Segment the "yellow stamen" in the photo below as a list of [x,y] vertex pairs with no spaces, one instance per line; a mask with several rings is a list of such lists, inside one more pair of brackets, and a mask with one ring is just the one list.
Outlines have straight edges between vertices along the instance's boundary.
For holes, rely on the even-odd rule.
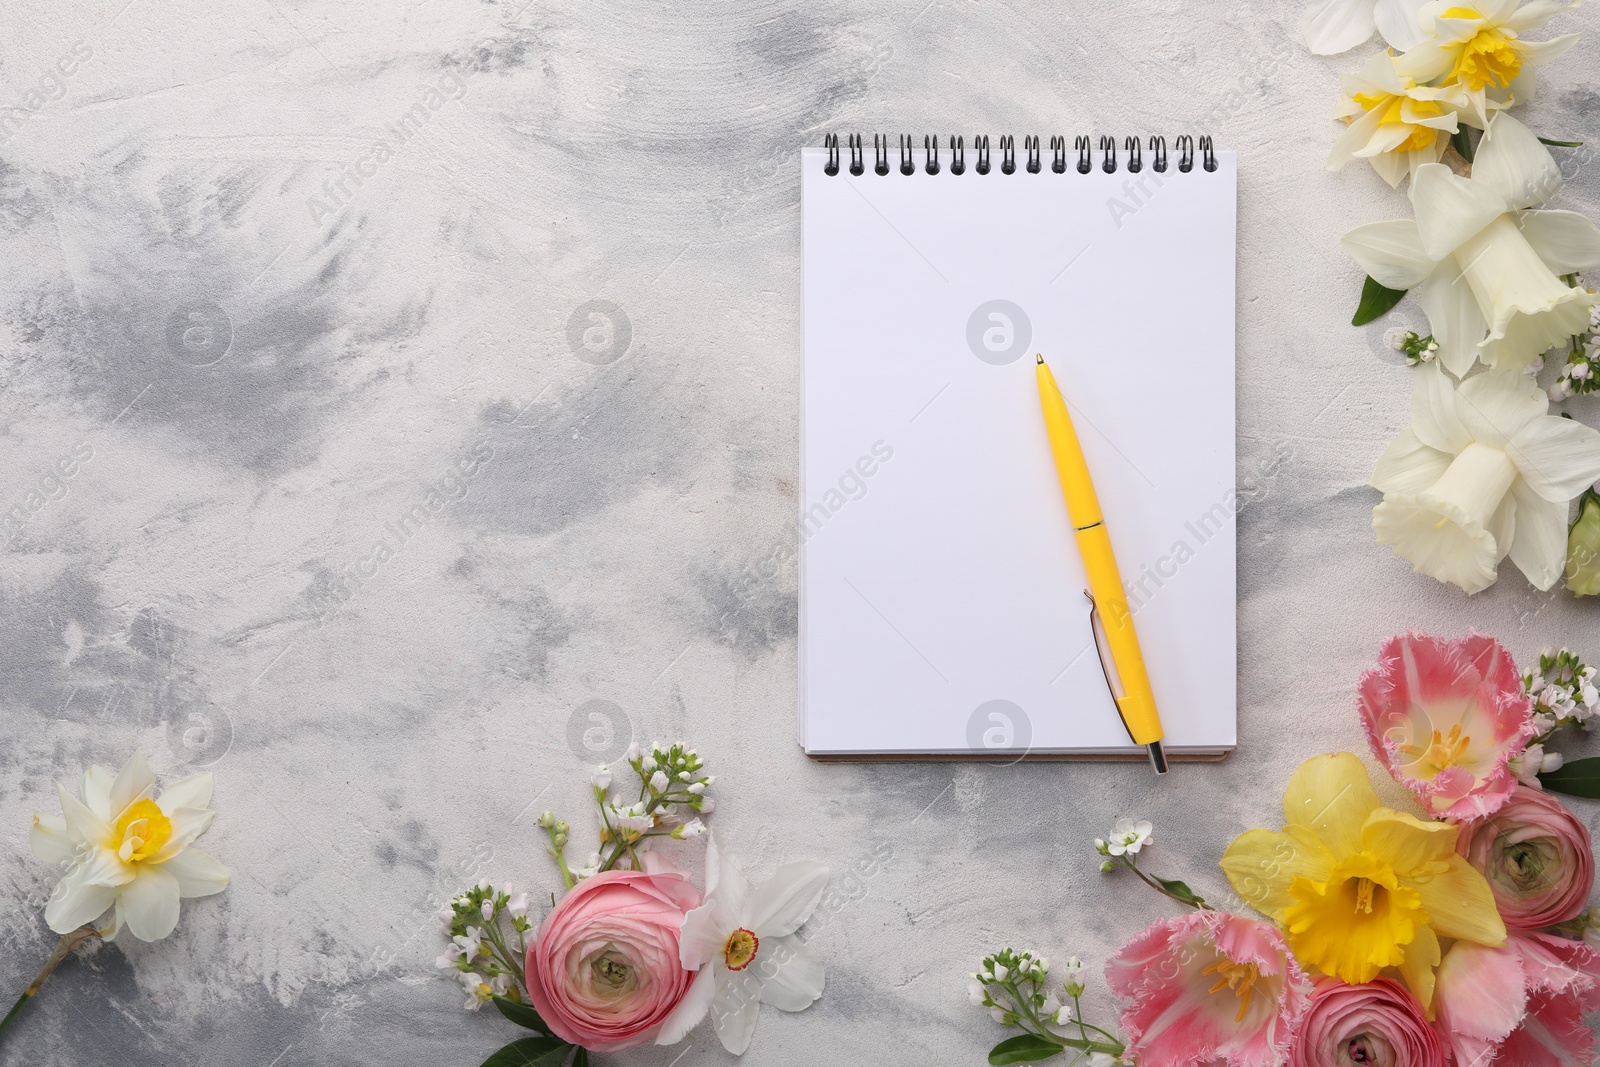
[[1451,725],[1448,734],[1443,734],[1437,729],[1433,729],[1430,743],[1425,746],[1410,744],[1399,746],[1399,752],[1432,768],[1429,777],[1462,762],[1471,744],[1471,736],[1463,735],[1461,723]]
[[1201,970],[1203,975],[1219,975],[1218,980],[1207,990],[1208,994],[1213,994],[1230,987],[1239,1001],[1234,1023],[1241,1023],[1248,1013],[1253,999],[1255,983],[1261,978],[1255,963],[1242,963],[1223,957]]
[[173,824],[154,801],[146,798],[133,802],[121,815],[104,843],[106,847],[115,851],[124,863],[136,863],[147,859],[158,852],[171,836]]
[[1374,884],[1369,878],[1359,878],[1357,884],[1356,911],[1370,915],[1373,909],[1373,902]]

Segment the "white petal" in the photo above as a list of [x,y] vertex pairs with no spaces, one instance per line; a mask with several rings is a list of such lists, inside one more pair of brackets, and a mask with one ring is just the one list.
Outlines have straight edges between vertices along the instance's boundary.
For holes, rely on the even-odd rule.
[[1373,510],[1372,526],[1378,543],[1392,546],[1395,554],[1411,562],[1416,572],[1456,585],[1471,595],[1493,585],[1497,577],[1496,568],[1500,556],[1492,535],[1487,529],[1468,529],[1411,494],[1389,494]]
[[736,983],[726,986],[717,993],[711,1013],[718,1038],[727,1051],[736,1055],[742,1055],[749,1045],[759,1017],[760,1000],[754,995],[759,989],[759,983]]
[[1468,433],[1477,441],[1502,448],[1528,424],[1548,412],[1549,398],[1531,377],[1519,372],[1490,372],[1476,375],[1465,380],[1457,389],[1456,411]]
[[769,973],[760,990],[761,1001],[788,1012],[804,1010],[822,995],[824,987],[824,969],[820,956],[797,938],[791,936],[776,939],[777,944],[773,946],[778,962],[773,973]]
[[1600,431],[1569,419],[1548,415],[1532,421],[1512,439],[1508,452],[1530,489],[1548,501],[1566,503],[1600,478]]
[[712,832],[708,837],[706,857],[706,897],[716,895],[735,916],[743,916],[745,898],[749,888],[749,880],[733,861],[731,855],[723,846],[718,833]]
[[1568,529],[1567,518],[1569,506],[1566,502],[1557,503],[1542,499],[1520,481],[1512,489],[1516,504],[1516,527],[1510,551],[1512,561],[1536,588],[1542,591],[1549,590],[1563,573],[1566,561]]
[[110,824],[95,813],[58,783],[58,797],[62,806],[66,831],[71,838],[78,843],[99,845],[111,834],[112,828]]
[[84,777],[83,794],[84,803],[102,819],[108,821],[114,821],[115,816],[110,810],[110,794],[115,775],[107,768],[97,765],[92,765],[86,769]]
[[1560,171],[1547,147],[1540,143],[1535,135],[1507,112],[1500,112],[1489,124],[1474,158],[1471,183],[1484,184],[1495,191],[1505,203],[1515,208],[1525,208],[1543,202],[1559,191],[1562,183]]
[[140,863],[138,876],[121,890],[121,902],[127,929],[137,938],[144,941],[157,941],[169,935],[175,927],[179,914],[179,897],[178,878],[159,867]]
[[1537,210],[1518,213],[1518,226],[1536,252],[1555,274],[1562,275],[1600,268],[1600,229],[1586,217],[1576,212],[1557,210]]
[[100,917],[117,899],[118,889],[111,887],[87,884],[82,877],[82,867],[68,873],[55,888],[45,910],[46,922],[55,933],[65,934]]
[[1411,220],[1393,220],[1363,225],[1349,231],[1341,237],[1341,244],[1367,273],[1380,283],[1392,289],[1409,289],[1429,276],[1435,265],[1423,248],[1417,223]]
[[688,912],[680,927],[679,944],[681,965],[688,970],[697,970],[708,965],[723,954],[727,940],[738,924],[728,921],[721,916],[716,901],[709,902]]
[[1521,481],[1514,483],[1513,491],[1507,493],[1496,510],[1489,524],[1488,528],[1496,543],[1498,552],[1497,564],[1509,553],[1513,545],[1517,527],[1516,522],[1518,512],[1516,490],[1524,487]]
[[74,843],[67,833],[66,823],[63,818],[35,813],[29,836],[30,847],[35,857],[44,862],[60,864],[71,862],[76,854]]
[[782,865],[769,880],[753,888],[747,901],[746,910],[748,928],[759,937],[783,937],[792,933],[813,913],[826,889],[830,876],[828,866],[815,861],[798,861]]
[[1560,3],[1549,0],[1531,0],[1503,19],[1500,24],[1519,33],[1543,27],[1551,17],[1569,10],[1577,4]]
[[1373,0],[1318,0],[1306,8],[1300,23],[1301,34],[1309,50],[1315,54],[1330,55],[1341,53],[1369,40],[1376,28]]
[[1356,116],[1336,140],[1327,163],[1327,170],[1337,171],[1357,157],[1369,143],[1381,124],[1382,112],[1378,109],[1360,111],[1358,106]]
[[1518,41],[1525,68],[1545,64],[1560,56],[1577,43],[1580,35],[1575,33],[1561,36],[1545,41]]
[[230,879],[227,869],[213,857],[199,849],[187,848],[161,865],[162,869],[176,878],[180,898],[202,897],[221,892],[228,886]]
[[114,821],[133,801],[151,796],[155,785],[155,778],[142,751],[136,751],[129,759],[113,782],[110,793],[110,820]]
[[208,809],[179,807],[170,814],[171,836],[150,859],[152,863],[165,863],[184,851],[190,843],[209,827],[214,817],[214,812]]
[[171,815],[174,809],[182,807],[204,809],[210,807],[214,784],[214,775],[206,770],[190,776],[170,785],[157,799],[157,804],[165,814]]
[[1488,327],[1478,303],[1464,274],[1451,258],[1439,265],[1422,285],[1417,298],[1428,317],[1432,335],[1439,345],[1438,360],[1453,374],[1463,377],[1480,355],[1479,345],[1488,333]]
[[1377,0],[1374,13],[1374,18],[1378,31],[1390,47],[1403,52],[1415,47],[1423,39],[1417,16],[1425,0]]
[[715,968],[708,966],[700,969],[687,991],[662,1023],[655,1040],[657,1045],[671,1045],[682,1039],[703,1019],[709,1008],[716,991]]
[[1423,445],[1409,427],[1394,439],[1380,458],[1374,470],[1370,484],[1384,493],[1418,493],[1432,486],[1447,469],[1452,457],[1448,454]]
[[1419,167],[1412,180],[1410,195],[1415,211],[1421,244],[1430,258],[1437,261],[1443,258],[1508,210],[1507,204],[1494,189],[1485,183],[1460,177],[1443,164],[1434,163]]
[[1439,451],[1453,455],[1460,452],[1471,439],[1457,413],[1455,391],[1447,376],[1434,362],[1420,365],[1416,372],[1411,407],[1412,429],[1422,443]]
[[79,868],[84,884],[112,887],[122,886],[133,880],[135,869],[134,865],[123,862],[115,851],[108,848],[96,846],[90,850],[87,857]]

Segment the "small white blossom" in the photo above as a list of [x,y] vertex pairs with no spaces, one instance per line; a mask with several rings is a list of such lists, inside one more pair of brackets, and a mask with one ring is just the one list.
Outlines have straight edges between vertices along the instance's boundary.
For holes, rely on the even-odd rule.
[[1120,856],[1126,854],[1136,854],[1151,840],[1153,825],[1147,820],[1134,820],[1126,817],[1118,820],[1108,844],[1109,855]]
[[601,765],[596,769],[591,778],[592,785],[598,791],[603,793],[607,789],[611,783],[611,775],[608,765]]
[[525,891],[511,896],[508,901],[507,910],[514,918],[525,918],[531,905],[530,894]]
[[494,916],[495,908],[493,899],[485,899],[480,906],[480,910],[483,918],[486,922],[492,920]]
[[672,830],[671,837],[679,839],[691,839],[701,836],[706,832],[706,827],[700,818],[694,818]]
[[1007,1022],[1006,1013],[1002,1008],[995,1006],[989,1009],[989,1014],[994,1021],[1004,1024]]
[[969,1002],[975,1006],[984,1006],[987,996],[983,985],[976,980],[971,980],[967,986]]
[[652,776],[649,783],[652,790],[657,793],[662,793],[666,792],[670,785],[670,780],[664,772],[657,770]]

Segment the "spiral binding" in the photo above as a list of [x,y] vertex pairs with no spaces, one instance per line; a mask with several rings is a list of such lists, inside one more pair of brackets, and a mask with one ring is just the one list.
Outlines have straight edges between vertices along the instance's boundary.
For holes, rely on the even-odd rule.
[[[945,169],[952,175],[961,176],[967,170],[964,137],[954,134],[946,141],[950,159],[948,169],[941,165],[938,135],[924,135],[924,173],[935,176]],[[1184,134],[1174,138],[1178,172],[1192,172],[1198,150],[1202,168],[1209,173],[1218,169],[1212,137]],[[1074,167],[1078,173],[1089,174],[1094,168],[1094,145],[1088,135],[1076,135],[1072,147],[1077,156]],[[889,135],[873,134],[873,173],[883,177],[891,173]],[[846,146],[849,153],[848,173],[856,177],[866,173],[863,135],[854,133],[847,135]],[[1166,138],[1153,134],[1145,147],[1150,155],[1150,169],[1163,174],[1170,168]],[[1041,137],[1029,134],[1023,138],[1024,167],[1028,173],[1036,174],[1042,171]],[[1065,136],[1052,135],[1049,140],[1052,173],[1063,174],[1070,168]],[[1102,134],[1097,141],[1104,173],[1116,173],[1119,163],[1116,138]],[[1122,140],[1127,172],[1140,173],[1145,166],[1139,137],[1127,136]],[[898,140],[898,173],[909,177],[917,171],[913,156],[913,136],[902,134]],[[843,165],[839,135],[827,134],[823,142],[829,154],[823,172],[830,177],[839,175]],[[1012,134],[999,137],[1000,172],[1009,175],[1017,171],[1016,143]],[[987,175],[991,169],[989,136],[980,134],[974,138],[975,172]]]

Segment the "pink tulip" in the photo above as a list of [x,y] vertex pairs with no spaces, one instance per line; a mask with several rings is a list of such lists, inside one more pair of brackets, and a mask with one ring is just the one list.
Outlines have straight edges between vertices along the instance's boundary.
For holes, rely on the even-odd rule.
[[1132,1001],[1121,1016],[1121,1027],[1129,1035],[1128,1058],[1142,1067],[1189,1067],[1200,1062],[1225,1067],[1271,1067],[1284,1061],[1294,1032],[1309,1004],[1311,983],[1290,955],[1282,934],[1271,924],[1215,911],[1201,911],[1156,922],[1117,952],[1105,967],[1108,983],[1115,993]]
[[1318,978],[1308,1011],[1300,1027],[1289,1058],[1289,1067],[1350,1067],[1355,1064],[1377,1067],[1445,1067],[1448,1061],[1445,1044],[1438,1032],[1427,1022],[1421,1005],[1403,985],[1389,978],[1380,977],[1368,983],[1349,985],[1332,978]]
[[1461,824],[1456,848],[1488,881],[1501,916],[1509,929],[1534,930],[1571,920],[1585,909],[1594,883],[1594,861],[1588,829],[1562,803],[1546,792],[1519,784],[1502,807],[1491,816]]
[[652,1040],[682,999],[695,976],[679,962],[679,930],[687,912],[700,905],[700,894],[684,875],[675,871],[646,872],[615,870],[594,875],[570,890],[546,918],[527,954],[526,978],[532,1003],[556,1037],[596,1052],[614,1051]]
[[1516,781],[1507,763],[1521,753],[1535,732],[1531,706],[1511,657],[1494,638],[1474,633],[1453,641],[1412,633],[1391,638],[1381,649],[1379,666],[1363,674],[1359,689],[1360,717],[1371,748],[1387,770],[1435,816],[1473,819],[1494,812],[1504,803]]
[[1459,1067],[1591,1067],[1594,1051],[1594,1035],[1583,1022],[1583,1013],[1600,1010],[1600,955],[1583,943],[1540,933],[1513,933],[1505,945],[1493,948],[1460,941],[1447,953],[1438,971],[1435,992],[1436,1023]]

